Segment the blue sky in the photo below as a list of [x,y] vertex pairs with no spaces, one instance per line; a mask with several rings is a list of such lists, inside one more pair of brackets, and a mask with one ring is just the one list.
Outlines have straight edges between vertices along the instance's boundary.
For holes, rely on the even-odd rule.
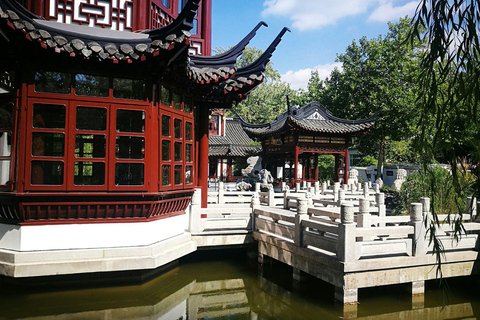
[[212,48],[219,47],[227,48],[236,44],[260,21],[265,21],[270,27],[262,27],[249,45],[265,50],[284,26],[290,28],[292,32],[286,34],[271,59],[275,68],[280,72],[283,81],[289,82],[294,89],[305,88],[312,70],[317,69],[322,77],[328,76],[333,68],[339,64],[335,62],[336,54],[345,52],[345,48],[354,40],[358,40],[362,37],[373,38],[386,34],[388,30],[388,21],[396,22],[399,18],[407,15],[412,17],[419,2],[418,0],[267,0],[213,0],[212,24]]

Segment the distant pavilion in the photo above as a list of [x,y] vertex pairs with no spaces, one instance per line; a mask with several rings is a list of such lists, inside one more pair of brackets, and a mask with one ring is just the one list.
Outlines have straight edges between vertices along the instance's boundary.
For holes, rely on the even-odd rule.
[[[304,106],[290,108],[285,112],[277,116],[275,120],[269,123],[257,125],[248,123],[242,118],[241,122],[245,132],[253,139],[261,141],[263,152],[263,167],[269,170],[276,179],[281,179],[291,184],[302,181],[308,181],[313,182],[318,180],[318,155],[323,154],[331,154],[335,156],[335,181],[340,181],[343,172],[344,183],[348,183],[346,172],[348,172],[348,147],[352,136],[365,134],[374,124],[376,115],[366,119],[356,120],[350,120],[338,118],[322,105],[317,102],[312,102]],[[301,175],[297,169],[301,164],[302,170]]]

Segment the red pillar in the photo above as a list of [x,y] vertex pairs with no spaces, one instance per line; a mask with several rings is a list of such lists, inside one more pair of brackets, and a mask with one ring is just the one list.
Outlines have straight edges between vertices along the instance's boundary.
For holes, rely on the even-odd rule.
[[227,182],[230,182],[232,179],[232,165],[233,161],[232,158],[228,158],[227,173],[227,180],[228,178]]
[[203,29],[202,37],[205,41],[204,43],[202,55],[206,56],[210,56],[211,54],[211,50],[212,16],[212,0],[202,0],[202,4],[203,6],[202,11],[203,15],[202,19]]
[[335,181],[333,182],[339,182],[340,178],[339,171],[340,171],[339,160],[339,155],[337,154],[335,154]]
[[134,2],[134,6],[133,10],[134,12],[133,19],[132,23],[133,31],[139,31],[153,28],[152,24],[150,8],[150,1],[146,0],[139,0]]
[[209,144],[208,133],[209,115],[208,108],[204,107],[199,109],[198,115],[199,119],[199,150],[198,173],[198,184],[201,189],[201,207],[206,209],[208,201],[208,152]]
[[295,159],[294,176],[294,183],[298,182],[298,173],[299,155],[299,150],[298,146],[295,146]]
[[344,158],[345,156],[344,173],[344,183],[347,184],[348,184],[348,169],[349,171],[348,162],[348,149],[345,149]]
[[315,181],[318,181],[318,154],[315,154],[314,164],[315,168],[314,169]]

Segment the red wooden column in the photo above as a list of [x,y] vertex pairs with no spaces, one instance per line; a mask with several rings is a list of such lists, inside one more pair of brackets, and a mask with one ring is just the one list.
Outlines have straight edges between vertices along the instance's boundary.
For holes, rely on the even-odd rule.
[[348,184],[348,169],[349,171],[348,162],[348,148],[346,148],[344,154],[345,159],[344,168],[344,183],[347,184]]
[[228,158],[227,161],[227,182],[230,182],[232,179],[232,162],[233,162],[232,158]]
[[339,154],[336,154],[334,155],[335,159],[335,181],[333,182],[339,182],[339,169],[340,171],[339,164]]
[[133,15],[133,21],[132,23],[133,31],[149,29],[153,28],[152,24],[150,8],[150,0],[138,0],[134,2]]
[[318,181],[318,154],[315,155],[314,163],[315,169],[314,167],[315,181]]
[[211,50],[212,16],[212,0],[202,0],[203,7],[202,10],[203,17],[202,18],[203,29],[202,38],[205,40],[202,52],[202,55],[206,56],[210,56],[211,54]]
[[199,122],[199,150],[198,173],[198,184],[201,189],[201,208],[207,208],[208,198],[208,155],[209,143],[208,134],[209,114],[208,109],[204,106],[198,111]]
[[298,182],[298,173],[299,155],[299,150],[298,146],[299,145],[295,146],[295,157],[294,174],[294,183]]

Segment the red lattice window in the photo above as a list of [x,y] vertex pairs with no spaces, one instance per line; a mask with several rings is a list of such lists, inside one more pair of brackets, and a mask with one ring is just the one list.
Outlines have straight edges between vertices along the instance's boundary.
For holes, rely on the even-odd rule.
[[154,29],[162,27],[167,25],[171,23],[174,19],[170,13],[161,5],[155,4],[157,3],[152,2],[151,5],[151,29]]
[[49,16],[51,20],[55,20],[62,23],[86,25],[112,29],[113,30],[132,30],[133,18],[133,0],[119,0],[115,1],[107,0],[90,0],[87,2],[83,2],[71,0],[51,0]]

